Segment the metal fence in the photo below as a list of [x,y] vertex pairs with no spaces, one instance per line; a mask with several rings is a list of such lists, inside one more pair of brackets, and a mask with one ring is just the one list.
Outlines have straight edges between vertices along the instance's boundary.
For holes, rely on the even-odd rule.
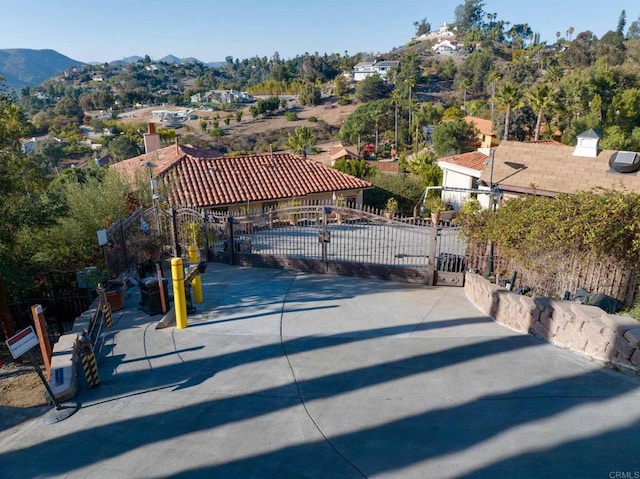
[[465,243],[458,238],[458,229],[444,223],[435,226],[428,220],[409,218],[390,217],[381,211],[366,208],[360,209],[329,204],[312,203],[286,206],[235,217],[229,213],[182,208],[163,211],[156,208],[136,211],[130,218],[116,222],[107,232],[109,245],[104,247],[110,276],[114,277],[128,269],[144,267],[148,263],[159,260],[161,254],[186,258],[188,245],[197,245],[202,259],[248,266],[274,267],[321,273],[354,275],[428,284],[462,285],[465,262]]

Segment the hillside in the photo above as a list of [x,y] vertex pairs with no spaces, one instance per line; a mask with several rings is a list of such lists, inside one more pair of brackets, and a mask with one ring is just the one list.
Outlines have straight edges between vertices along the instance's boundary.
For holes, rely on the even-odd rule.
[[4,77],[8,86],[18,92],[25,86],[32,87],[40,84],[45,80],[57,75],[71,67],[81,65],[84,63],[72,59],[53,50],[47,49],[43,50],[23,49],[0,49],[0,76]]

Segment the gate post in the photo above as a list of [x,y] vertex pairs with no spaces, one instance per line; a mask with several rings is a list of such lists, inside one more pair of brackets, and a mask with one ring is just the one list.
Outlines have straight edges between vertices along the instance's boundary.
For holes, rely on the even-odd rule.
[[181,257],[181,253],[178,242],[176,212],[175,208],[173,207],[169,208],[170,219],[171,237],[173,253],[173,257]]
[[327,210],[331,211],[329,207],[322,207],[322,229],[320,239],[321,237],[321,249],[323,269],[323,274],[326,274],[328,270],[328,266],[327,245],[329,237],[328,233],[327,224]]
[[432,286],[436,283],[436,279],[438,263],[436,255],[437,255],[437,248],[438,234],[439,228],[436,226],[428,226],[429,230],[429,255],[428,257],[429,261],[427,269],[427,285]]
[[234,224],[233,216],[229,215],[227,218],[228,237],[229,265],[235,265],[235,247],[234,228],[233,224]]

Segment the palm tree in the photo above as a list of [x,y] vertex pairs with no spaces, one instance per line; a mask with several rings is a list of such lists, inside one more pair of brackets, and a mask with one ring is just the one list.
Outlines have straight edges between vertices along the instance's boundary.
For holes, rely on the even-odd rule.
[[[409,103],[411,103],[412,99],[412,90],[416,85],[416,81],[414,77],[408,77],[405,81],[405,83],[408,88],[408,95]],[[409,109],[409,124],[411,124],[411,113],[412,115],[411,109]]]
[[537,118],[534,136],[534,142],[539,140],[541,124],[544,113],[547,109],[552,108],[554,104],[554,93],[548,84],[537,84],[531,91],[526,94],[526,96],[535,112],[537,110]]
[[549,82],[553,84],[558,83],[562,78],[564,72],[562,68],[558,65],[550,65],[547,69],[546,74],[545,72],[544,78]]
[[399,105],[402,100],[402,96],[399,89],[395,88],[391,94],[391,98],[394,104],[395,121],[394,132],[394,146],[397,155],[398,149],[398,115]]
[[466,114],[466,102],[467,92],[469,88],[471,88],[472,84],[471,80],[467,77],[465,77],[460,80],[459,86],[463,91],[463,109]]
[[518,84],[506,82],[499,89],[496,96],[496,100],[498,104],[506,108],[505,117],[503,140],[508,140],[508,135],[510,123],[510,116],[513,109],[521,108],[523,104],[523,94]]
[[494,121],[495,105],[495,101],[496,85],[500,78],[500,74],[497,70],[493,69],[488,74],[487,78],[489,82],[491,90],[491,120]]
[[289,135],[286,145],[287,147],[297,154],[301,154],[305,160],[307,156],[307,148],[311,147],[315,144],[316,140],[315,136],[310,128],[303,126],[295,129],[293,134]]
[[575,30],[573,26],[570,26],[567,31],[566,33],[569,41],[571,41],[572,34],[573,34]]

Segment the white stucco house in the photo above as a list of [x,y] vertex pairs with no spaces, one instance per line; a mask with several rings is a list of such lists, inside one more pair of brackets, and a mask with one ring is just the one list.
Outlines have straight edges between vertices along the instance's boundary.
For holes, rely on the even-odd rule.
[[372,62],[360,62],[353,67],[353,80],[357,82],[361,81],[370,76],[375,75],[379,75],[384,80],[386,80],[389,71],[398,67],[400,63],[399,61],[374,61]]
[[472,151],[472,152],[440,158],[437,163],[443,172],[443,185],[442,198],[445,203],[452,205],[455,210],[459,210],[463,203],[472,197],[476,197],[484,209],[489,207],[489,195],[485,194],[480,194],[467,190],[475,190],[479,189],[481,175],[489,160],[489,156],[479,151]]

